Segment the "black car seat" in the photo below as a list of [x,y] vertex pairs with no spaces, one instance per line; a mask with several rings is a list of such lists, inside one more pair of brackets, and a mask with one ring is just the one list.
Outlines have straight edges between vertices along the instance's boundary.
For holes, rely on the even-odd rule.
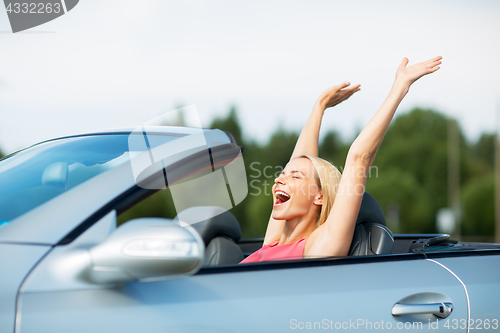
[[241,237],[241,229],[239,224],[233,214],[220,207],[210,206],[199,206],[189,208],[183,211],[175,218],[191,225],[201,236],[206,246],[203,266],[227,265],[234,264],[238,264],[244,257],[240,248],[236,243]]
[[382,208],[375,198],[369,194],[365,192],[362,201],[352,241],[348,256],[375,255],[390,254],[392,250],[394,239],[392,232],[386,227],[385,216]]

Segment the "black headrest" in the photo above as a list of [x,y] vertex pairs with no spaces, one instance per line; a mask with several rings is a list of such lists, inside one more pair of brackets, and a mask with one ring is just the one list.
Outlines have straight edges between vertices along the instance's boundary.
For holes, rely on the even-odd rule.
[[209,206],[199,206],[186,209],[180,213],[178,215],[175,219],[180,220],[189,224],[199,233],[206,245],[208,245],[212,239],[220,235],[225,236],[237,241],[241,238],[241,229],[237,220],[233,214],[221,207]]
[[363,223],[377,223],[381,224],[385,226],[386,225],[385,216],[382,208],[375,198],[365,191],[362,201],[360,209],[356,223],[356,225]]

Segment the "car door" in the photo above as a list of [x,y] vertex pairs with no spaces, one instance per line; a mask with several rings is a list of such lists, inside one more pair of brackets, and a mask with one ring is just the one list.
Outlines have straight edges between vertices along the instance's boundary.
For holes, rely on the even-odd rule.
[[[117,288],[82,284],[70,286],[63,283],[50,283],[50,276],[40,274],[37,281],[31,277],[23,288],[18,306],[19,321],[16,332],[230,332],[278,332],[296,329],[349,329],[363,332],[395,329],[424,332],[449,332],[450,321],[467,319],[467,300],[463,285],[450,271],[432,260],[426,260],[422,254],[323,259],[203,268],[195,276],[154,282],[133,283]],[[432,314],[420,314],[393,316],[392,311],[396,302],[406,306],[404,311],[435,308],[440,305],[452,305],[453,309],[449,317],[441,319]],[[35,287],[52,284],[52,288]],[[466,328],[453,330],[466,332]]]
[[51,246],[40,244],[20,244],[0,242],[0,328],[0,332],[13,332],[16,314],[16,303],[19,289],[23,281],[29,272],[44,255],[49,252]]
[[486,249],[484,250],[462,251],[462,253],[429,253],[428,257],[432,260],[453,272],[463,284],[466,290],[470,309],[469,316],[467,322],[463,321],[455,321],[451,322],[451,328],[458,328],[465,327],[467,323],[470,330],[499,331],[500,323],[500,250],[496,249]]

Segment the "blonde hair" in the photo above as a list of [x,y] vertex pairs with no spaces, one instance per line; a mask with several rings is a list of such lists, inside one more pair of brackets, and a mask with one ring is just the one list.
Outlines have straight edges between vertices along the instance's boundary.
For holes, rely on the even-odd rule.
[[341,173],[333,164],[328,161],[318,157],[309,155],[301,155],[295,158],[306,158],[310,160],[314,166],[316,171],[315,176],[316,181],[322,191],[323,201],[318,219],[315,226],[318,227],[326,221],[328,217],[336,196],[341,177]]

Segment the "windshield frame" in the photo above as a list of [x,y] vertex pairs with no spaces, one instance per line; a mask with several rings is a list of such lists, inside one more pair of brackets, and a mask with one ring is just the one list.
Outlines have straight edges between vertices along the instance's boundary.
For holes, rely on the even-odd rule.
[[[153,134],[144,139],[140,138],[145,134],[137,132],[130,132],[77,135],[44,141],[13,153],[0,160],[0,177],[2,185],[0,196],[3,198],[1,204],[0,228],[15,221],[19,217],[96,176],[127,162],[154,147],[160,146],[185,136],[181,134]],[[147,145],[141,146],[133,145],[138,141],[146,141]]]
[[[97,221],[94,219],[104,211],[110,212],[117,202],[130,195],[138,187],[131,171],[130,163],[125,163],[92,178],[68,191],[63,195],[54,198],[12,221],[10,230],[0,229],[0,242],[48,245],[56,245],[64,239],[74,231],[72,235],[76,237]],[[213,148],[226,145],[235,145],[227,134],[219,129],[209,130],[203,130],[206,140],[207,146],[199,148],[199,152],[204,151],[205,153]],[[183,161],[193,156],[197,152],[192,150],[171,159],[166,167],[182,167]],[[59,208],[69,206],[73,201],[81,200],[81,196],[90,196],[83,205],[79,206],[71,212]],[[184,133],[176,132],[171,134],[177,136],[189,136],[195,133],[199,133],[199,129],[186,128]],[[160,135],[171,135],[164,131],[159,133],[151,130],[147,134]],[[106,135],[128,134],[127,132],[106,133]],[[153,177],[158,170],[152,170],[148,177]],[[88,225],[83,230],[79,227],[84,224]],[[107,182],[106,186],[102,186],[101,182]],[[176,142],[176,139],[169,142]],[[25,230],[30,230],[29,234]],[[159,171],[163,172],[163,168]]]

